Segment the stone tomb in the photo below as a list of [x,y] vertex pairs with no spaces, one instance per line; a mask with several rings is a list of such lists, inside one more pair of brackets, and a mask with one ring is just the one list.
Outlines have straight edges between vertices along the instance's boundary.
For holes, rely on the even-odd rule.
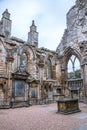
[[78,99],[65,98],[63,99],[57,100],[57,103],[58,111],[56,112],[64,114],[69,114],[77,112],[78,112],[82,111],[79,109]]

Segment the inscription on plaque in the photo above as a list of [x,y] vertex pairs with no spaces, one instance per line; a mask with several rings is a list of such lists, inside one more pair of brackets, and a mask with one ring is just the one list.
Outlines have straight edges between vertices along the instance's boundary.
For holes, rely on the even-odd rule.
[[15,96],[24,96],[25,94],[25,81],[15,81]]

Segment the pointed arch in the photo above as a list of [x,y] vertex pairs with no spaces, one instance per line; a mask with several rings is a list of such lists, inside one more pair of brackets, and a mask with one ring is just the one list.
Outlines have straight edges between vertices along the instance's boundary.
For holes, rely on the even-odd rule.
[[[69,46],[69,47],[65,49],[64,54],[61,60],[62,61],[62,65],[61,66],[63,67],[63,71],[61,68],[62,73],[63,85],[64,85],[66,84],[69,90],[71,97],[74,97],[74,96],[78,98],[80,98],[80,92],[82,91],[83,85],[83,69],[81,65],[82,65],[82,56],[80,50],[78,45],[78,47],[76,46]],[[70,64],[72,69],[71,68],[71,72],[69,75],[68,72],[68,64]],[[78,63],[79,65],[79,67],[76,67],[76,69],[73,67],[77,66]],[[73,96],[72,95],[73,92]],[[70,76],[72,77],[69,77]]]
[[78,59],[75,55],[72,55],[69,60],[68,63],[67,67],[68,66],[67,68],[69,69],[67,69],[68,73],[68,79],[72,79],[81,78],[81,70],[80,63]]
[[30,59],[31,59],[35,60],[36,55],[34,49],[32,48],[33,47],[27,44],[23,44],[23,45],[19,47],[18,51],[18,55],[21,55],[23,53],[30,54]]
[[[77,57],[80,63],[80,65],[82,61],[81,60],[82,58],[80,57],[82,57],[79,51],[75,48],[68,47],[65,51],[64,54],[64,59],[65,63],[64,61],[66,67],[67,67],[68,62],[71,56],[74,55]],[[66,69],[67,69],[68,68],[66,68]]]
[[48,79],[52,79],[52,65],[51,60],[48,56],[47,62],[48,70]]
[[23,53],[21,56],[21,64],[25,69],[27,66],[28,58],[26,53]]
[[[22,68],[24,69],[29,73],[31,73],[29,72],[33,73],[34,69],[31,70],[32,65],[35,65],[34,64],[34,63],[36,56],[35,51],[31,46],[27,44],[22,44],[24,45],[19,46],[17,52],[18,52],[17,55],[18,59],[17,57],[17,68],[14,69],[16,69],[20,67],[24,67]],[[24,58],[26,63],[25,67],[22,66],[23,57],[26,57]],[[33,67],[34,67],[35,66],[33,66]],[[31,71],[32,71],[33,72],[31,72]]]

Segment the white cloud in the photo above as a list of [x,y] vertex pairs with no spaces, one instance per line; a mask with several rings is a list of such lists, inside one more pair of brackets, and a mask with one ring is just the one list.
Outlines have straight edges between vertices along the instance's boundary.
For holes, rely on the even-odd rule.
[[60,0],[62,1],[55,0],[55,2],[50,0],[4,0],[0,1],[0,16],[7,7],[10,13],[11,13],[12,25],[12,35],[16,36],[17,37],[21,38],[26,41],[27,41],[27,34],[29,31],[29,26],[31,26],[31,23],[34,18],[35,22],[35,23],[37,27],[37,31],[39,32],[39,45],[40,47],[43,46],[49,49],[54,50],[55,50],[57,46],[60,41],[63,34],[64,30],[66,27],[66,14],[70,7],[74,4],[74,0],[70,1],[71,0]]

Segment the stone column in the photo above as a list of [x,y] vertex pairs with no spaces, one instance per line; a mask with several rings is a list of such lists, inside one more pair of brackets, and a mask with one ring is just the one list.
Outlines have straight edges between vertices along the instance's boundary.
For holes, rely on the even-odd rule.
[[81,67],[82,65],[83,75],[83,84],[84,90],[83,88],[84,94],[84,101],[87,102],[87,41],[82,41],[84,42],[80,43],[80,47],[82,55],[82,63]]
[[40,87],[39,85],[40,89],[40,98],[44,95],[42,94],[43,92],[43,87],[42,89],[43,81],[43,68],[40,67],[39,69],[40,69],[39,73],[40,71]]
[[12,97],[12,82],[11,78],[12,68],[12,64],[14,60],[13,51],[12,49],[7,49],[7,54],[6,61],[8,64],[8,85],[6,91],[6,99],[7,103],[6,106],[7,104],[10,108],[10,105]]
[[44,58],[41,54],[40,57],[39,56],[37,64],[39,68],[39,72],[40,78],[39,77],[40,81],[39,90],[38,89],[40,96],[39,95],[40,99],[43,95],[43,80],[44,74],[43,76],[44,68]]
[[83,81],[84,93],[84,99],[86,99],[87,101],[87,65],[85,64],[82,66],[83,70]]
[[40,99],[41,98],[40,95],[40,85],[38,83],[37,91],[38,93],[37,98]]

